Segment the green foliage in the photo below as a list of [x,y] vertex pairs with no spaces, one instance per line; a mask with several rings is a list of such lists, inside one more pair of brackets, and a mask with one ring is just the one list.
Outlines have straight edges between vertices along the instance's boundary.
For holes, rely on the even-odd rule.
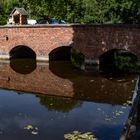
[[133,57],[128,56],[124,56],[118,55],[115,54],[115,64],[118,69],[122,71],[133,72],[135,72],[136,71],[138,67],[136,61]]
[[30,16],[31,17],[36,19],[48,17],[51,19],[55,19],[62,20],[60,19],[67,21],[71,23],[140,23],[140,1],[138,0],[39,0],[0,0],[0,13],[2,17],[0,19],[0,24],[4,24],[5,22],[5,18],[7,19],[9,15],[14,8],[15,7],[23,7],[29,12]]
[[0,25],[5,25],[7,21],[6,17],[5,17],[1,15],[0,16]]
[[71,54],[71,61],[74,66],[81,69],[85,69],[83,68],[84,66],[84,59],[85,59],[83,54],[78,51],[77,49],[73,48],[72,47]]

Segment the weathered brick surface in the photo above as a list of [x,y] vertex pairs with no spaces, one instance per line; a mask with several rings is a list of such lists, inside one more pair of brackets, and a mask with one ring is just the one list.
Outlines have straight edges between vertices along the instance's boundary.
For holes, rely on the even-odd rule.
[[[67,25],[48,25],[38,26],[40,25],[32,26],[1,26],[0,29],[0,55],[9,55],[10,50],[15,47],[19,45],[23,45],[27,46],[31,48],[36,52],[37,56],[46,57],[48,57],[48,54],[54,49],[63,46],[70,46],[76,47],[85,55],[87,59],[98,59],[100,55],[109,50],[115,48],[121,49],[125,49],[137,55],[137,56],[140,61],[140,48],[139,50],[140,42],[140,26],[138,25],[71,25],[65,24]],[[5,39],[8,38],[8,40]]]

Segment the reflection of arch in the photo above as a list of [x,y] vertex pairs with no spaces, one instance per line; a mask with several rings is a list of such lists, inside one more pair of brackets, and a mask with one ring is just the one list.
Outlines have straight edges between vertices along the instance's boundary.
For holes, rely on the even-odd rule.
[[61,46],[63,47],[59,47],[53,50],[49,53],[49,59],[50,61],[57,60],[70,60],[71,56],[71,48],[73,47],[67,46]]
[[106,52],[99,57],[100,69],[101,71],[116,72],[124,71],[129,72],[129,69],[131,72],[133,68],[134,69],[136,70],[136,66],[138,61],[138,59],[136,55],[132,53],[127,50],[123,49],[113,49],[111,50],[110,50]]
[[22,74],[28,74],[32,72],[36,69],[36,60],[34,59],[11,59],[10,62],[10,67],[16,72]]
[[[51,72],[55,75],[64,79],[67,79],[72,82],[73,92],[74,93],[72,98],[79,100],[94,101],[94,102],[112,104],[121,104],[121,105],[128,100],[131,95],[132,83],[131,84],[132,78],[133,80],[135,76],[134,75],[130,76],[130,74],[128,75],[119,75],[119,77],[118,78],[117,74],[111,75],[106,75],[103,73],[95,73],[85,72],[80,70],[73,67],[72,64],[66,61],[63,61],[63,63],[60,61],[52,61],[50,67],[49,67]],[[121,89],[125,88],[124,89],[124,90]],[[123,78],[123,82],[122,80]],[[128,95],[129,93],[129,97]]]
[[28,47],[23,45],[20,45],[15,47],[9,52],[10,56],[10,59],[21,58],[31,58],[36,59],[36,54],[32,49]]

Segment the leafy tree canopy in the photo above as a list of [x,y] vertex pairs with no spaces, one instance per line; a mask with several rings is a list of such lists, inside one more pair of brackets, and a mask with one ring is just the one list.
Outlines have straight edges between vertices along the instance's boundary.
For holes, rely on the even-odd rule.
[[140,23],[140,1],[138,0],[0,0],[0,24],[5,24],[12,10],[16,7],[23,7],[27,10],[30,15],[31,18],[38,19],[47,17],[51,19],[64,20],[70,23],[129,23]]

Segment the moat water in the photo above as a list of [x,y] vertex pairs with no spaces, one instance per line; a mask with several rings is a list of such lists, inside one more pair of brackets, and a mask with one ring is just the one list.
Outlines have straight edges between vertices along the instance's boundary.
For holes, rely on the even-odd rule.
[[134,92],[137,75],[108,75],[97,72],[84,72],[74,68],[70,62],[64,62],[60,61],[56,62],[52,62],[49,64],[38,64],[34,61],[28,60],[17,60],[10,62],[0,62],[0,88],[1,86],[0,95],[0,140],[65,140],[65,134],[72,134],[74,130],[83,133],[90,132],[99,140],[119,140],[130,111],[131,107],[130,103]]

